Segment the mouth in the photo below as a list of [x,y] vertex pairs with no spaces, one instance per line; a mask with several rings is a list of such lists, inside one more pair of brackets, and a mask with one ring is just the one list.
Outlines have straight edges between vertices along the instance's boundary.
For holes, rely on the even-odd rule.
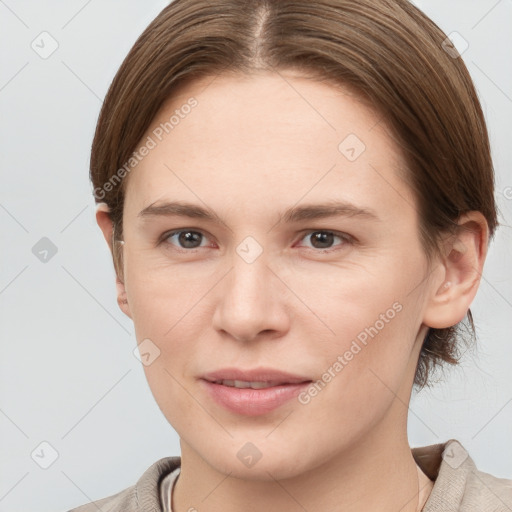
[[282,381],[252,381],[232,380],[224,380],[208,381],[215,384],[219,384],[225,386],[241,389],[251,388],[252,389],[264,389],[284,385],[290,385],[290,382]]
[[221,370],[204,375],[200,380],[209,397],[217,404],[231,412],[241,415],[254,416],[268,413],[280,407],[297,395],[313,381],[309,378],[284,372],[278,370],[261,368],[250,370],[243,370],[231,368]]
[[[263,384],[267,387],[285,384],[296,384],[308,381],[312,381],[310,377],[298,375],[271,368],[260,367],[252,369],[228,368],[220,369],[206,374],[202,376],[203,379],[214,383],[222,383],[228,386],[238,386],[237,383],[250,384]],[[251,387],[245,385],[239,387]]]

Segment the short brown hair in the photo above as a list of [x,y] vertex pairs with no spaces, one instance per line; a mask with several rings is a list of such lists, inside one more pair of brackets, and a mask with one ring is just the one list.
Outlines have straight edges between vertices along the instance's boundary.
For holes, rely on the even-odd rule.
[[[250,73],[256,70],[297,69],[356,91],[360,97],[374,106],[390,129],[407,162],[407,181],[416,195],[420,222],[420,236],[428,258],[437,248],[440,233],[453,231],[459,216],[468,211],[480,211],[486,217],[491,238],[497,226],[493,168],[486,125],[477,94],[464,62],[448,44],[447,37],[438,26],[406,0],[217,0],[174,0],[152,22],[138,39],[123,62],[110,87],[101,110],[92,147],[90,172],[95,198],[108,204],[114,226],[114,266],[122,279],[121,249],[115,242],[122,237],[123,210],[126,178],[117,186],[113,178],[120,179],[119,171],[130,158],[158,111],[179,87],[191,80],[224,72]],[[457,364],[461,324],[445,329],[430,329],[423,343],[414,382],[421,388],[428,384],[432,368],[443,362]],[[474,335],[473,320],[469,309],[467,317]]]

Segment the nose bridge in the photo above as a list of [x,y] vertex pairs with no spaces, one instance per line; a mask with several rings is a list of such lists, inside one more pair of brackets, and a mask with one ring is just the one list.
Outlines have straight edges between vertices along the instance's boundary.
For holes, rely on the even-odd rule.
[[246,316],[248,321],[265,315],[265,311],[270,305],[270,299],[273,286],[270,280],[270,272],[267,266],[267,258],[262,256],[253,261],[247,261],[242,257],[237,254],[233,259],[232,269],[228,280],[226,293],[225,297],[227,301],[225,305],[229,306],[231,315],[236,314],[241,317]]
[[[232,258],[232,269],[230,273],[229,286],[229,293],[234,299],[238,298],[244,300],[246,304],[253,302],[264,303],[265,296],[269,293],[272,286],[269,280],[269,276],[270,272],[267,266],[269,263],[269,251],[264,248],[253,236],[246,236],[235,248]],[[258,304],[252,304],[253,307],[259,307]]]
[[252,240],[246,240],[238,246],[232,260],[232,267],[225,280],[220,293],[214,317],[214,325],[217,329],[225,331],[238,340],[249,340],[255,337],[262,331],[281,331],[287,328],[287,321],[286,309],[281,302],[277,280],[268,266],[268,256],[262,249],[258,249]]

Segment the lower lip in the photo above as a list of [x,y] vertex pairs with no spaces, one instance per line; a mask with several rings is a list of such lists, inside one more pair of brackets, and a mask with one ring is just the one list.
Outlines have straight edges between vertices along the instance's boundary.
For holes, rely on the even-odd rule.
[[242,388],[237,388],[210,382],[203,379],[201,381],[210,395],[218,404],[235,413],[250,416],[255,416],[267,413],[274,410],[298,395],[304,389],[311,383],[307,382],[296,384],[286,384],[262,389]]

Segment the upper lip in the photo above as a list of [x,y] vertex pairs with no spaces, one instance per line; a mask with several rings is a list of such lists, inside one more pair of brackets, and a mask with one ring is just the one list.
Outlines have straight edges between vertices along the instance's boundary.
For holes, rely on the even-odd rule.
[[270,368],[261,367],[252,369],[226,368],[207,373],[202,376],[203,379],[211,382],[227,380],[233,380],[249,382],[275,382],[293,384],[312,381],[310,378]]

